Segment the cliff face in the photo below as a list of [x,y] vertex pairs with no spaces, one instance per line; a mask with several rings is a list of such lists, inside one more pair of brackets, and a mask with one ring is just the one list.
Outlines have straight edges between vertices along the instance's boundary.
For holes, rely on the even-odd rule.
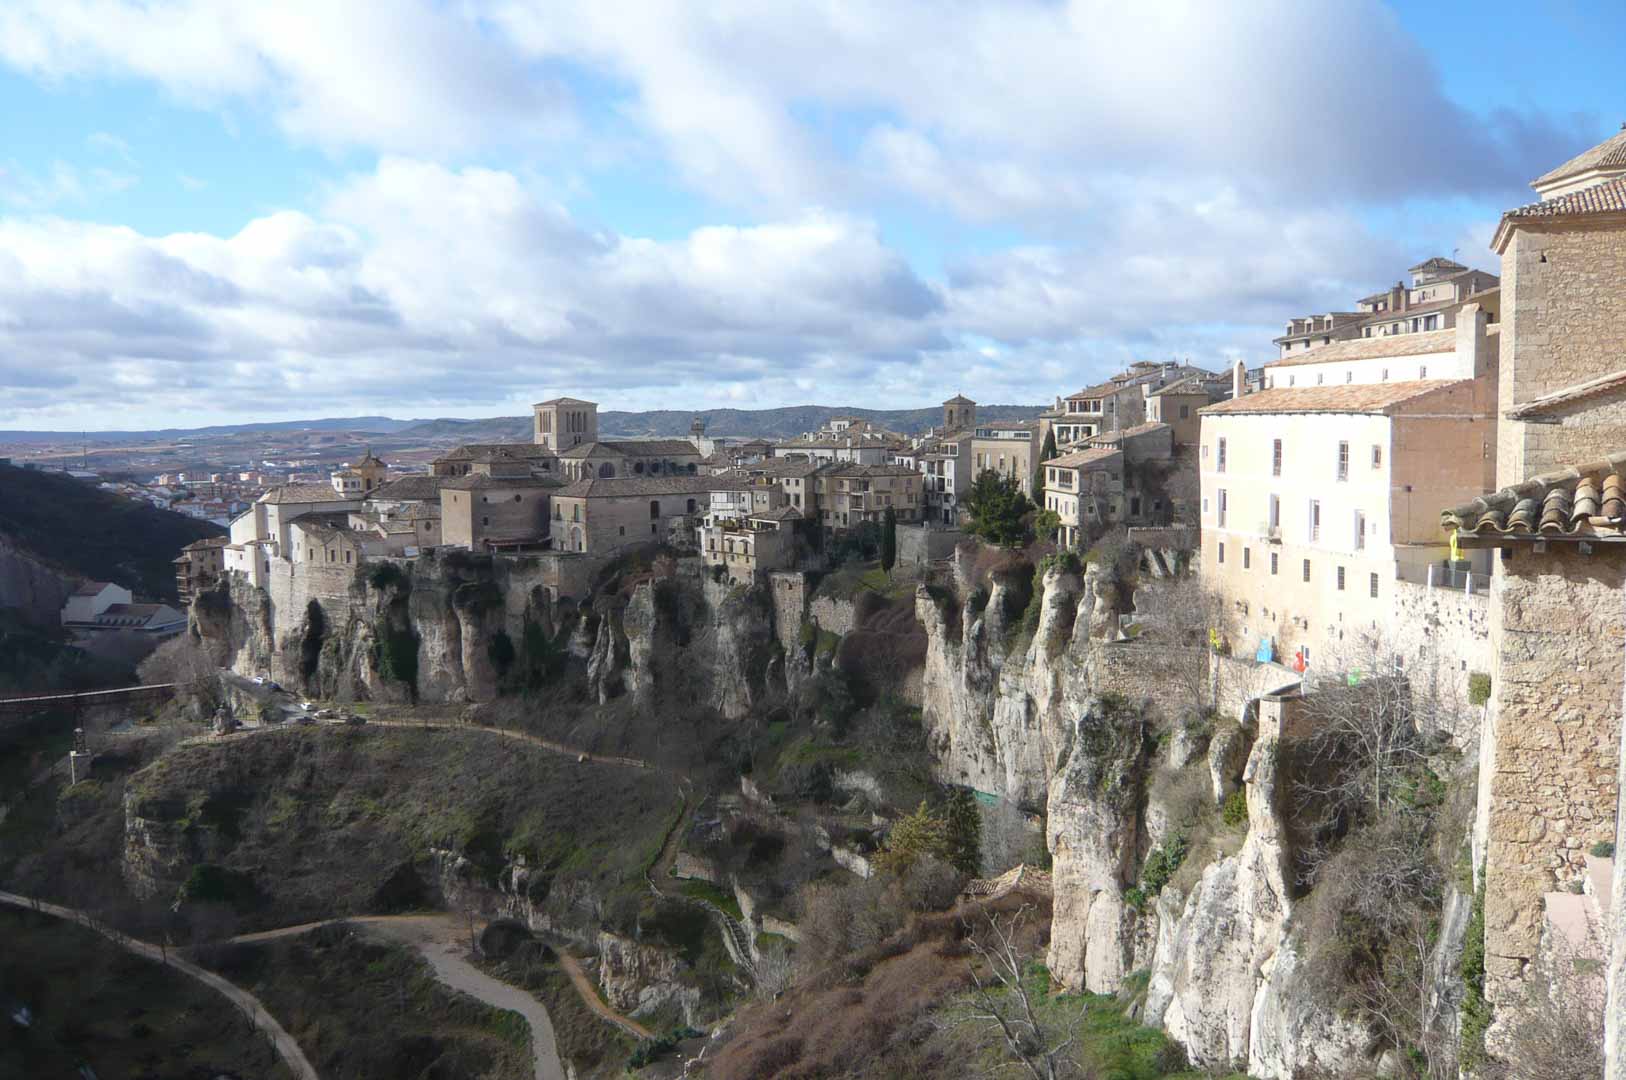
[[30,620],[48,625],[56,623],[67,598],[77,583],[59,570],[48,565],[0,534],[0,608],[17,608]]
[[[956,612],[922,588],[917,598],[917,613],[928,634],[922,713],[942,778],[1045,809],[1055,892],[1048,964],[1054,977],[1070,987],[1111,994],[1136,969],[1151,970],[1143,1017],[1180,1040],[1198,1065],[1222,1067],[1245,1061],[1252,1076],[1284,1080],[1317,1068],[1338,1071],[1361,1065],[1372,1038],[1366,1030],[1312,1005],[1293,940],[1285,820],[1275,731],[1222,726],[1204,747],[1165,715],[1169,738],[1150,738],[1151,715],[1168,697],[1156,644],[1119,640],[1117,587],[1091,566],[1082,576],[1051,568],[1042,577],[1037,621],[1026,647],[1004,613],[997,580],[982,610],[968,603]],[[1206,865],[1188,896],[1168,885],[1156,896],[1133,895],[1150,855],[1169,837],[1171,809],[1147,788],[1153,772],[1199,772],[1212,814],[1240,782],[1247,796],[1247,828],[1239,851]]]
[[731,589],[703,577],[686,575],[642,581],[620,596],[600,596],[589,610],[555,608],[536,568],[523,559],[453,555],[369,566],[369,571],[334,577],[274,563],[270,588],[256,588],[236,578],[199,598],[192,608],[192,627],[216,662],[243,675],[266,674],[284,686],[327,698],[457,704],[492,701],[505,671],[516,665],[546,668],[556,656],[581,667],[592,694],[601,704],[627,694],[646,715],[677,700],[715,709],[726,719],[737,719],[784,686],[785,663],[774,633],[774,612],[765,593]]

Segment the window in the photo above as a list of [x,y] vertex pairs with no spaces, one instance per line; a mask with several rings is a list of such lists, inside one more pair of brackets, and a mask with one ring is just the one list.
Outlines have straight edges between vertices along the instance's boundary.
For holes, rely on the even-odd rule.
[[482,517],[482,526],[489,526],[489,517]]
[[1270,494],[1268,505],[1268,528],[1273,531],[1280,529],[1280,500],[1278,494]]
[[1217,442],[1216,460],[1216,471],[1224,473],[1226,470],[1227,448],[1226,438],[1220,437]]
[[1270,573],[1277,576],[1279,569],[1279,555],[1275,552],[1271,552],[1270,557]]
[[1317,385],[1321,385],[1324,384],[1324,373],[1317,373]]
[[1346,384],[1352,383],[1353,379],[1353,371],[1346,371]]
[[1383,368],[1381,375],[1381,380],[1385,382],[1389,380],[1389,372],[1387,368]]
[[1379,576],[1376,572],[1369,574],[1369,590],[1371,598],[1377,598],[1379,594]]
[[1221,541],[1217,546],[1218,559],[1217,560],[1219,564],[1223,564],[1225,561],[1225,544]]
[[1305,559],[1302,564],[1302,573],[1303,581],[1307,583],[1311,581],[1311,560]]
[[1308,541],[1314,543],[1319,541],[1320,521],[1320,507],[1319,500],[1310,500],[1308,508]]
[[1217,523],[1219,527],[1224,528],[1227,522],[1227,516],[1228,504],[1227,491],[1224,489],[1219,489],[1217,493]]
[[1180,419],[1188,419],[1190,414],[1190,405],[1180,405],[1179,412]]
[[1283,447],[1282,440],[1278,438],[1273,441],[1272,476],[1281,476],[1283,453]]
[[1421,365],[1419,368],[1419,379],[1422,380],[1427,378],[1427,369],[1426,365]]
[[[625,536],[625,526],[619,526],[618,529],[618,536]],[[715,548],[715,542],[713,542],[713,548]]]
[[660,516],[660,504],[658,500],[651,500],[649,506],[649,515],[651,519],[658,519]]
[[1251,549],[1247,547],[1244,547],[1243,552],[1243,569],[1247,570],[1251,568]]
[[1439,316],[1436,314],[1425,316],[1424,323],[1424,330],[1434,330],[1438,329]]
[[522,496],[517,493],[513,497],[514,502],[518,503],[522,501]]
[[1378,470],[1382,465],[1382,449],[1380,444],[1373,444],[1371,448],[1371,467]]
[[1337,480],[1343,482],[1348,480],[1349,472],[1349,443],[1341,440],[1338,444],[1337,469]]
[[1345,587],[1346,575],[1345,567],[1339,566],[1336,571],[1336,587],[1338,591],[1344,591]]

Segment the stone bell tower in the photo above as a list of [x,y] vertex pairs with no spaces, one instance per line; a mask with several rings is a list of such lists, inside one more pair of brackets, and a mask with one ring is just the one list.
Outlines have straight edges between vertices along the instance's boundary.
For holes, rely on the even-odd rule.
[[556,454],[577,445],[598,441],[596,403],[567,397],[561,397],[533,405],[534,420],[533,443],[545,446]]
[[957,395],[943,403],[943,428],[944,432],[967,431],[975,428],[976,403],[963,395]]

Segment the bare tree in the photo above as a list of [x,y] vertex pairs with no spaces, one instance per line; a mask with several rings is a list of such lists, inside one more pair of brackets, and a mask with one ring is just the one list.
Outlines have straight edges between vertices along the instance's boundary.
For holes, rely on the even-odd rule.
[[1023,924],[1032,912],[1032,905],[1024,905],[1002,921],[994,912],[987,912],[985,933],[971,935],[968,943],[976,958],[968,967],[973,984],[972,1005],[967,1011],[952,1018],[952,1023],[973,1025],[984,1037],[1002,1045],[1009,1059],[1000,1070],[1023,1072],[1037,1080],[1053,1080],[1080,1075],[1084,1069],[1071,1053],[1088,1004],[1081,997],[1077,1015],[1060,1024],[1041,1017],[1024,977],[1025,959],[1018,943]]
[[1225,653],[1237,645],[1234,639],[1234,618],[1225,598],[1193,576],[1152,580],[1143,579],[1134,594],[1136,618],[1143,628],[1142,633],[1156,638],[1161,645],[1154,657],[1158,677],[1168,691],[1165,697],[1173,706],[1181,723],[1207,716],[1217,708],[1221,694],[1219,672],[1212,659],[1216,652]]
[[1512,1007],[1503,1044],[1503,1060],[1481,1071],[1488,1080],[1579,1080],[1602,1077],[1604,1066],[1604,1014],[1607,992],[1604,964],[1594,957],[1608,954],[1597,933],[1589,931],[1587,943],[1577,945],[1560,932],[1552,933],[1526,982],[1526,999]]
[[178,696],[191,700],[197,708],[200,716],[208,717],[222,703],[223,697],[219,679],[219,671],[199,642],[187,632],[162,644],[138,666],[138,674],[143,684],[177,684]]

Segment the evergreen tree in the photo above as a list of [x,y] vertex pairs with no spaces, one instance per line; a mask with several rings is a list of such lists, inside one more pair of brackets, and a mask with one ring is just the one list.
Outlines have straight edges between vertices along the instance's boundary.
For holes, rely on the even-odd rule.
[[899,819],[892,828],[887,838],[886,849],[877,856],[877,861],[883,869],[898,875],[905,874],[922,857],[931,857],[949,862],[952,849],[947,821],[930,810],[923,800],[916,811]]
[[882,569],[889,574],[896,562],[897,525],[894,507],[888,506],[884,513],[880,547],[880,560]]
[[961,788],[955,791],[948,804],[946,826],[948,848],[946,861],[964,873],[974,875],[979,871],[981,844],[981,818],[980,809],[970,789]]
[[1026,537],[1023,519],[1032,506],[1014,477],[1008,477],[988,468],[978,475],[964,501],[969,518],[969,532],[989,542],[1006,547],[1020,546]]

